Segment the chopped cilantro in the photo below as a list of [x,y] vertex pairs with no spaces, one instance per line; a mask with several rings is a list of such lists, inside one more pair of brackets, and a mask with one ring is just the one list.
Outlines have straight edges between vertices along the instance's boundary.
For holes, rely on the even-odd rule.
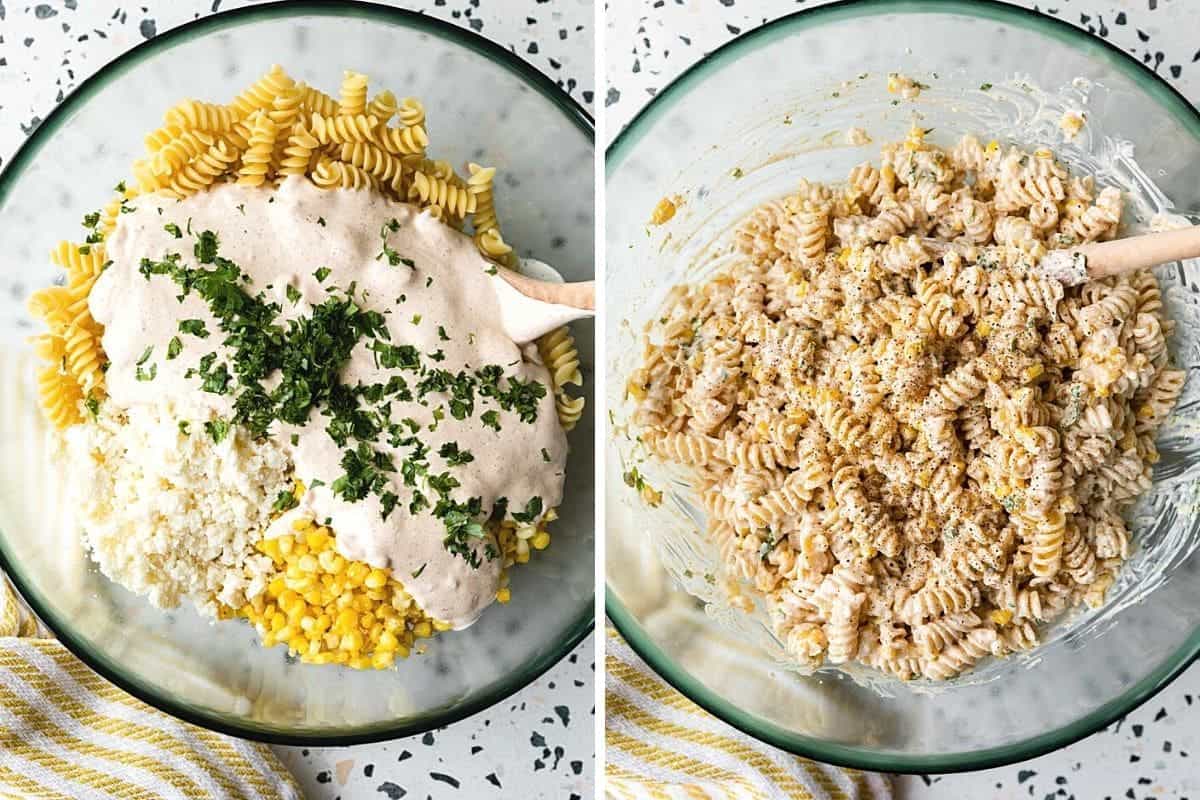
[[153,346],[149,346],[145,348],[145,349],[139,359],[134,363],[138,366],[140,366],[147,362],[151,355],[153,350]]
[[183,233],[177,224],[173,222],[164,225],[164,229],[176,239],[182,238]]
[[414,314],[411,320],[411,324],[415,325],[419,325],[422,320],[422,314]]
[[123,180],[114,187],[114,191],[123,194],[127,191],[126,182]]
[[993,88],[993,84],[989,82],[985,82],[980,85],[979,89],[986,92]]
[[514,512],[512,515],[514,520],[520,523],[531,523],[542,514],[543,508],[543,502],[541,496],[535,496],[528,501],[522,512]]
[[422,564],[419,568],[411,573],[411,577],[415,579],[421,576],[427,565],[427,562]]
[[299,503],[292,490],[281,490],[275,499],[272,506],[272,510],[276,512],[285,512],[297,506]]
[[446,334],[444,326],[439,325],[437,328],[438,336],[441,341],[449,341],[450,337]]
[[100,401],[90,390],[84,401],[85,406],[92,418],[96,419],[98,416]]
[[166,356],[167,360],[173,360],[178,357],[182,349],[182,342],[177,336],[172,338],[169,342]]
[[301,298],[301,293],[297,288],[289,284],[285,290],[288,299],[294,306]]
[[450,466],[455,466],[469,463],[474,460],[473,454],[469,451],[460,449],[458,443],[451,441],[443,444],[438,453]]
[[330,274],[331,270],[327,267],[322,267],[317,269],[313,274],[318,282],[323,282],[328,275]]
[[204,321],[199,319],[186,319],[179,322],[179,332],[192,335],[202,338],[208,338],[209,332],[206,328]]
[[498,413],[494,410],[490,410],[481,415],[481,420],[485,426],[493,429],[498,432],[501,430]]
[[327,226],[326,225],[326,221],[324,217],[320,215],[317,219],[317,224],[323,227]]
[[231,426],[229,422],[218,419],[205,422],[204,427],[206,431],[215,443],[219,444],[228,436]]
[[98,225],[100,218],[100,212],[92,212],[84,216],[82,223],[83,227],[91,229],[96,227]]
[[541,454],[543,461],[548,463],[551,461],[551,457],[549,453],[546,448],[541,448]]
[[190,435],[190,422],[185,420],[180,420],[178,423],[178,428],[181,434],[186,435],[184,436]]

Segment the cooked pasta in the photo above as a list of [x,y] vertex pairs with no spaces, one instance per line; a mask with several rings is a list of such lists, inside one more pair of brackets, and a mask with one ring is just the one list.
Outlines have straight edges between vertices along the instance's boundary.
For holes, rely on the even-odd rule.
[[1171,366],[1165,342],[1173,326],[1164,316],[1157,282],[1149,270],[1068,289],[1035,270],[1046,251],[1115,236],[1120,221],[1121,193],[1069,172],[1048,149],[1029,153],[966,137],[948,150],[933,145],[916,129],[905,142],[883,146],[881,166],[855,166],[843,187],[803,182],[793,195],[764,204],[746,217],[705,282],[676,287],[646,330],[643,361],[627,383],[641,442],[652,454],[688,469],[707,515],[709,533],[731,575],[749,581],[763,594],[776,637],[794,660],[811,667],[856,661],[902,678],[950,679],[985,657],[1036,647],[1038,628],[1079,604],[1099,605],[1129,552],[1129,532],[1121,513],[1149,486],[1157,432],[1183,389],[1185,373]]

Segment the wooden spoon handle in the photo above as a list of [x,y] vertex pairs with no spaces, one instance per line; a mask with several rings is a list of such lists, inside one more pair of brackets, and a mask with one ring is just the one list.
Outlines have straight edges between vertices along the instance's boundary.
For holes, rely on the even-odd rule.
[[1200,257],[1200,226],[1082,245],[1073,250],[1084,255],[1089,279],[1097,279],[1152,267],[1167,262]]
[[538,280],[506,269],[500,268],[499,275],[519,292],[529,298],[543,302],[566,306],[578,309],[595,310],[595,281],[568,283],[554,283]]

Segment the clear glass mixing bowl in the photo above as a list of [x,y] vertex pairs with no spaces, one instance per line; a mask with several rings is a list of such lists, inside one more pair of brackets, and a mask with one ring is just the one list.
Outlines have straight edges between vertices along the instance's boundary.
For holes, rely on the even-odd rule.
[[[47,118],[0,175],[0,355],[5,379],[0,396],[0,561],[26,599],[66,645],[97,671],[143,700],[190,721],[242,736],[284,743],[347,744],[414,733],[445,725],[493,704],[532,681],[585,637],[593,622],[593,421],[589,414],[572,434],[567,493],[552,546],[513,573],[512,602],[494,606],[472,628],[430,641],[427,655],[410,657],[393,671],[365,672],[290,663],[281,647],[264,651],[244,622],[209,624],[188,606],[165,614],[102,577],[84,555],[43,446],[24,338],[37,329],[25,310],[26,296],[55,277],[47,255],[59,238],[78,236],[80,218],[103,203],[143,149],[142,136],[159,125],[164,110],[185,97],[227,100],[277,62],[299,79],[334,92],[346,67],[368,73],[374,85],[425,100],[435,153],[461,167],[469,160],[496,165],[503,173],[498,200],[506,234],[522,251],[555,265],[569,280],[591,278],[593,245],[593,129],[590,117],[544,76],[498,45],[429,17],[374,5],[299,2],[238,10],[186,25],[133,49],[84,83]],[[592,326],[574,327],[587,378],[591,378]]]
[[[856,162],[878,159],[878,143],[902,139],[912,124],[931,129],[932,140],[947,145],[963,133],[1055,148],[1065,160],[1127,190],[1130,229],[1145,226],[1154,212],[1200,210],[1200,115],[1169,86],[1126,54],[1055,19],[987,2],[868,0],[803,11],[754,31],[707,57],[658,96],[611,145],[607,154],[606,400],[614,413],[606,454],[607,614],[648,663],[687,696],[733,725],[766,742],[822,761],[884,771],[927,772],[976,769],[1026,759],[1084,737],[1138,705],[1187,667],[1200,650],[1200,510],[1193,495],[1200,457],[1194,435],[1200,403],[1200,316],[1193,264],[1159,268],[1170,314],[1180,322],[1171,352],[1192,375],[1173,420],[1162,430],[1154,488],[1133,513],[1135,554],[1105,609],[1070,620],[1045,634],[1048,644],[1029,654],[988,662],[947,686],[914,685],[828,670],[805,676],[791,670],[762,613],[746,614],[732,609],[716,554],[700,533],[703,520],[685,480],[641,457],[624,420],[623,387],[639,353],[638,334],[670,286],[684,280],[697,255],[758,203],[787,193],[801,177],[838,182]],[[647,509],[621,477],[634,464],[667,496],[660,508]],[[913,103],[885,91],[889,72],[901,72],[929,86]],[[1064,144],[1058,123],[1065,108],[1086,111],[1087,127],[1075,142]],[[677,196],[680,210],[665,226],[648,226],[651,211],[664,196]],[[864,127],[875,143],[849,144],[845,130]]]

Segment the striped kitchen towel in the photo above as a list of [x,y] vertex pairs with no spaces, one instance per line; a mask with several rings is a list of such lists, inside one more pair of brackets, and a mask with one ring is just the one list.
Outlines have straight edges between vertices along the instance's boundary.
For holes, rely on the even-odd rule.
[[76,800],[209,800],[298,800],[303,796],[294,779],[265,745],[247,742],[184,723],[145,704],[95,674],[49,634],[18,597],[5,577],[0,575],[0,793],[1,797]]
[[618,800],[810,800],[890,800],[892,793],[887,776],[834,767],[794,756],[764,744],[715,718],[654,674],[612,627],[608,629],[606,662],[606,796]]

